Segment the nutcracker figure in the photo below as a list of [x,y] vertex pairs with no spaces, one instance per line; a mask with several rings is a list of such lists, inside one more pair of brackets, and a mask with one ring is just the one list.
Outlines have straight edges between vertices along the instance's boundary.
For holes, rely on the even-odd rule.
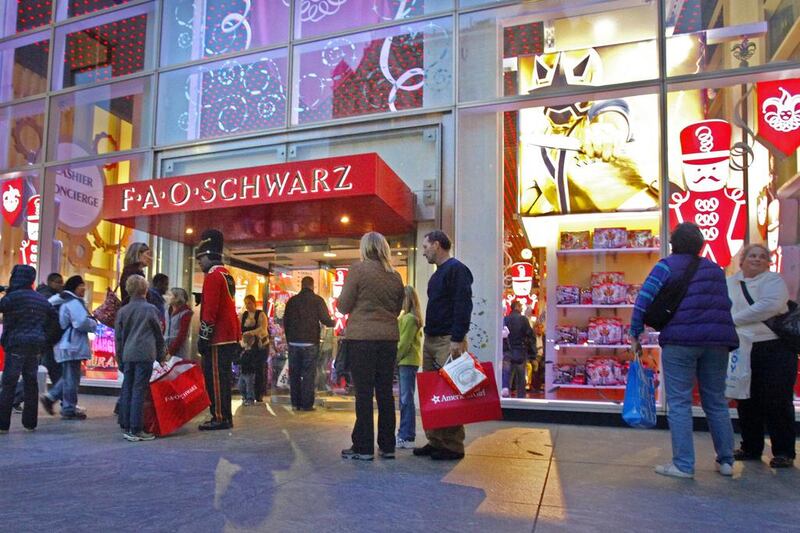
[[241,329],[234,302],[235,292],[235,281],[222,262],[223,236],[218,230],[208,230],[203,233],[195,255],[205,275],[203,283],[198,350],[202,357],[202,364],[207,390],[211,403],[210,408],[211,418],[200,425],[199,430],[225,430],[233,427],[231,400],[232,363],[238,352],[241,335]]
[[744,192],[739,188],[728,188],[731,132],[731,125],[724,120],[713,119],[701,121],[686,127],[680,132],[684,179],[686,190],[673,193],[670,198],[670,228],[682,222],[693,222],[699,226],[706,241],[700,254],[725,268],[743,244],[747,226]]
[[512,291],[517,296],[522,296],[526,297],[530,295],[533,287],[533,264],[526,262],[518,262],[511,265],[510,268],[512,283]]

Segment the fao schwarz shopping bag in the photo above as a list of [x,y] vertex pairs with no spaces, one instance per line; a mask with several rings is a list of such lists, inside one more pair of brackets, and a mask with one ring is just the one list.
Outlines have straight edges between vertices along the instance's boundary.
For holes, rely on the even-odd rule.
[[654,379],[654,371],[643,367],[640,359],[637,355],[630,365],[627,379],[622,412],[623,419],[629,426],[637,428],[653,428],[656,424],[655,388]]
[[725,397],[731,399],[749,399],[752,375],[751,362],[752,338],[748,335],[739,333],[739,347],[731,352],[730,351],[727,371]]
[[158,425],[157,435],[162,436],[173,432],[191,420],[209,406],[210,402],[206,389],[203,374],[198,364],[187,361],[183,361],[174,364],[167,372],[156,376],[150,383],[150,391]]
[[480,389],[466,396],[455,392],[449,382],[437,371],[422,372],[417,374],[417,382],[423,428],[427,430],[455,426],[477,422],[502,419],[502,414],[499,396],[492,363],[484,362],[480,364],[487,378]]

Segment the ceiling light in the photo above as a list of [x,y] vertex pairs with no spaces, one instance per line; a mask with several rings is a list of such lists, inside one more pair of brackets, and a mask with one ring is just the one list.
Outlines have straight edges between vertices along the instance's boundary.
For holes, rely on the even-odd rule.
[[404,254],[401,252],[397,252],[397,256],[401,256]]
[[528,248],[523,248],[525,249],[521,250],[520,254],[522,258],[527,260],[532,258],[534,256],[533,255],[532,251]]
[[327,258],[332,258],[337,256],[337,254],[332,252],[325,252],[324,251],[323,256]]
[[192,235],[194,232],[193,228],[189,227],[187,229],[186,227],[185,233],[188,235]]
[[350,221],[350,220],[349,216],[345,215],[342,215],[340,219],[340,223],[344,224],[348,224]]

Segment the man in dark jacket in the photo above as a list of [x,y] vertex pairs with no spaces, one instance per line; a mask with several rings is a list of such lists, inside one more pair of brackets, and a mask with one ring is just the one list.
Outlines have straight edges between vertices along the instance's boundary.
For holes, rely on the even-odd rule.
[[5,351],[5,363],[0,394],[0,432],[5,433],[9,430],[12,404],[17,381],[22,373],[24,385],[24,407],[22,417],[23,426],[31,432],[36,428],[38,419],[37,384],[38,358],[46,343],[46,325],[49,320],[58,320],[57,315],[45,297],[32,290],[37,273],[33,267],[25,265],[16,265],[12,271],[7,295],[0,300],[0,312],[3,316],[3,333],[0,341]]
[[289,349],[290,389],[292,408],[311,412],[314,408],[317,358],[319,354],[321,323],[332,328],[335,324],[323,299],[314,293],[314,279],[307,276],[301,280],[301,291],[287,301],[284,314],[284,327]]
[[[60,380],[62,373],[61,365],[55,361],[53,349],[53,345],[47,343],[42,351],[41,364],[46,367],[51,381],[54,385]],[[49,300],[52,297],[58,294],[63,290],[64,282],[63,278],[60,273],[55,272],[48,275],[46,284],[40,284],[35,290]]]
[[504,318],[504,325],[509,331],[507,339],[508,349],[504,355],[503,362],[504,394],[508,393],[505,387],[510,386],[515,389],[517,398],[524,398],[526,387],[526,364],[528,359],[535,357],[535,338],[527,318],[521,314],[522,303],[516,300],[511,305],[511,313]]

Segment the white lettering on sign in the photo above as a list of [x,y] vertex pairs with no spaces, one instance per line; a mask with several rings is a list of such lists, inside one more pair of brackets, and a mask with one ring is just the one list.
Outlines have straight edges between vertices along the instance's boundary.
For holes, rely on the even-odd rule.
[[[191,189],[189,185],[183,182],[178,182],[171,185],[169,195],[170,199],[170,203],[176,206],[181,206],[186,204],[191,197]],[[182,197],[177,195],[182,194]]]
[[220,197],[225,201],[231,201],[237,199],[237,195],[235,189],[232,195],[227,193],[227,186],[232,185],[236,185],[236,178],[226,178],[221,182],[220,189]]
[[328,173],[327,169],[314,169],[313,174],[313,179],[312,192],[315,193],[319,191],[319,186],[321,185],[324,191],[331,191],[327,183]]
[[151,207],[156,209],[160,207],[157,196],[156,192],[153,185],[150,185],[146,194],[145,193],[144,201],[142,205],[143,209],[147,209]]
[[334,173],[340,173],[340,177],[339,180],[333,190],[349,190],[353,188],[353,184],[348,182],[347,181],[350,171],[352,167],[348,165],[338,167],[334,168]]

